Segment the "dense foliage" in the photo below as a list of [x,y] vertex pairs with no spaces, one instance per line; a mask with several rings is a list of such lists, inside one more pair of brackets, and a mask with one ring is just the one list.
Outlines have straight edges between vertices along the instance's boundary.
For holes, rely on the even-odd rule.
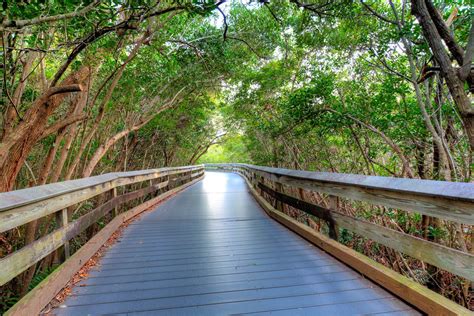
[[[4,1],[1,11],[0,66],[0,192],[109,172],[211,162],[243,162],[288,168],[453,181],[472,181],[474,139],[473,74],[471,70],[474,47],[473,14],[469,1],[431,0],[356,1],[342,0],[229,2],[116,0],[99,1],[69,0],[65,1]],[[472,251],[472,227],[437,220],[400,211],[347,203],[342,206],[346,212],[465,251]],[[357,236],[346,234],[341,241],[466,306],[472,299],[469,282],[373,244]],[[2,288],[1,309],[10,305],[54,265],[53,257]],[[44,223],[34,222],[20,230],[0,235],[0,258],[45,233]],[[317,200],[323,198],[315,195],[307,198]]]

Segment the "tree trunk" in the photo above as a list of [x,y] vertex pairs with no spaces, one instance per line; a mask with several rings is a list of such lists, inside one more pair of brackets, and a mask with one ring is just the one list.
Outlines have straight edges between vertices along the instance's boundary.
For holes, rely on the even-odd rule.
[[[119,81],[120,80],[127,65],[130,62],[135,58],[140,48],[149,37],[149,33],[147,33],[136,42],[134,47],[127,57],[124,63],[120,66],[115,74],[99,107],[98,114],[92,126],[87,134],[83,140],[79,149],[77,153],[75,153],[75,157],[68,170],[65,176],[65,180],[71,179],[75,171],[86,148],[94,136],[105,114],[105,107],[109,101]],[[93,101],[94,102],[97,97],[96,95]]]
[[[89,177],[97,165],[110,148],[112,146],[118,141],[132,132],[138,130],[149,122],[160,113],[168,109],[173,106],[178,97],[185,88],[184,86],[173,96],[171,100],[167,102],[162,106],[147,117],[143,118],[140,122],[131,127],[120,132],[116,134],[110,138],[102,145],[98,147],[90,160],[85,166],[81,177]],[[151,104],[155,104],[152,100]]]
[[[75,123],[69,127],[66,137],[64,146],[63,146],[57,162],[56,161],[55,167],[51,175],[50,181],[53,183],[58,181],[60,177],[69,152],[72,144],[75,138],[79,124],[80,123]],[[76,101],[76,105],[73,114],[78,114],[82,112],[86,106],[89,89],[90,81],[86,87],[85,91],[81,92],[77,97]]]
[[72,92],[81,91],[82,87],[79,84],[83,82],[89,71],[88,67],[84,67],[78,71],[68,76],[60,86],[48,89],[42,96],[38,98],[24,116],[22,121],[10,132],[4,135],[0,148],[0,173],[2,176],[0,179],[0,192],[12,190],[16,181],[17,176],[27,157],[33,147],[42,137],[47,125],[48,118],[59,106],[67,95]]
[[[457,72],[452,65],[451,60],[443,45],[443,40],[435,24],[428,8],[429,7],[434,8],[430,0],[411,0],[412,8],[412,13],[417,19],[420,24],[424,36],[428,42],[434,57],[441,68],[441,75],[445,78],[448,88],[463,121],[467,136],[472,150],[474,150],[474,109],[464,88],[464,81],[459,77]],[[448,43],[452,48],[452,43]],[[434,19],[439,22],[437,18]]]
[[16,110],[21,103],[21,101],[27,81],[29,75],[34,61],[38,55],[34,52],[29,52],[23,64],[23,68],[20,80],[13,94],[12,100],[7,107],[3,120],[3,128],[2,132],[0,136],[0,141],[2,141],[3,137],[11,132],[15,125],[18,119],[18,116]]
[[83,172],[82,177],[89,177],[92,173],[95,168],[102,158],[113,145],[118,141],[132,132],[138,130],[152,119],[155,115],[154,115],[145,119],[139,123],[133,126],[118,133],[111,137],[103,144],[97,148],[89,162],[87,164]]

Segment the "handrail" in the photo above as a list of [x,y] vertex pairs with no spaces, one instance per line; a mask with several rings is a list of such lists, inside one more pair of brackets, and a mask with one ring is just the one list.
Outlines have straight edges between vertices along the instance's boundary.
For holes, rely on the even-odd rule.
[[180,173],[182,171],[191,171],[202,169],[204,166],[183,166],[185,167],[166,168],[137,171],[122,172],[110,173],[92,177],[55,183],[8,192],[0,193],[0,233],[27,223],[88,199],[115,188],[126,185]]
[[[56,230],[12,253],[0,259],[0,286],[4,284],[60,247],[65,246],[65,256],[69,258],[69,240],[112,211],[114,216],[118,215],[118,207],[124,203],[159,192],[160,194],[156,199],[167,194],[172,193],[190,183],[203,177],[204,169],[202,165],[136,171],[111,173],[87,178],[56,183],[8,192],[0,193],[0,233],[10,230],[35,220],[56,214],[56,220],[59,226]],[[67,208],[104,193],[109,193],[108,200],[86,214],[71,221]],[[122,196],[117,194],[117,188],[144,182],[146,186],[133,191],[127,192],[124,188]],[[155,179],[160,179],[158,183],[153,183]]]
[[38,186],[2,193],[0,193],[0,212],[15,208],[50,198],[59,195],[69,193],[76,190],[99,185],[114,180],[122,179],[139,176],[156,175],[157,173],[164,174],[174,171],[192,168],[196,169],[202,167],[201,165],[199,166],[188,166],[143,170],[136,171],[118,172],[109,173],[91,177],[59,182]]
[[241,167],[249,170],[272,181],[295,187],[316,191],[350,199],[366,201],[372,204],[377,204],[413,212],[417,212],[431,216],[460,223],[474,225],[474,184],[468,183],[413,179],[362,175],[304,171],[266,167],[244,164],[232,163],[234,164],[206,164],[205,168],[226,168]]
[[[438,244],[430,241],[344,214],[337,209],[337,196],[349,199],[366,201],[374,205],[382,205],[414,212],[418,212],[443,219],[470,224],[474,224],[474,184],[382,177],[361,176],[348,174],[337,174],[291,170],[233,163],[235,164],[205,164],[206,169],[220,169],[238,172],[246,178],[249,184],[258,195],[266,200],[272,200],[276,209],[281,211],[284,204],[319,218],[327,223],[330,237],[337,240],[337,226],[341,227],[408,255],[465,278],[474,281],[474,255]],[[333,202],[329,208],[307,202],[286,192],[283,185],[328,194]]]

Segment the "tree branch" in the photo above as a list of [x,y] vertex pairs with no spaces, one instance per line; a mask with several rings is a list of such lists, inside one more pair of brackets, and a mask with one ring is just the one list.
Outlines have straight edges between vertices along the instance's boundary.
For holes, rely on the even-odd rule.
[[81,114],[73,115],[68,117],[65,119],[59,121],[47,127],[42,134],[40,139],[42,139],[74,123],[84,120],[87,116],[83,113]]
[[457,44],[450,30],[443,19],[443,18],[439,12],[434,6],[431,0],[427,0],[429,1],[424,1],[427,9],[432,20],[439,34],[445,43],[454,58],[455,58],[459,65],[463,65],[463,58],[464,52],[462,48]]
[[246,40],[236,37],[231,36],[227,36],[228,39],[231,39],[242,42],[243,43],[257,56],[260,58],[264,59],[268,59],[268,57],[263,56],[258,53]]
[[226,15],[224,13],[219,7],[216,7],[216,8],[221,14],[223,18],[224,29],[223,38],[224,42],[226,40],[227,36],[228,27]]
[[68,85],[53,87],[49,89],[48,90],[45,96],[49,98],[57,94],[68,93],[74,92],[78,92],[83,91],[83,89],[82,85],[78,84],[70,84],[72,85]]
[[395,25],[397,25],[397,22],[392,20],[391,20],[383,15],[380,14],[373,9],[362,0],[360,0],[360,3],[370,12],[375,16],[380,19],[388,23]]
[[39,17],[27,20],[7,20],[9,19],[3,21],[0,27],[0,32],[8,28],[12,28],[19,29],[29,26],[44,23],[53,22],[66,19],[70,19],[75,17],[84,15],[91,11],[94,7],[100,3],[100,0],[96,0],[91,3],[82,9],[78,11],[76,11],[69,13],[43,17]]
[[263,2],[263,4],[268,10],[274,19],[279,23],[281,23],[280,19],[279,19],[273,11],[268,4],[268,2]]
[[72,84],[70,85],[58,86],[49,88],[40,98],[35,101],[35,103],[41,106],[48,102],[49,99],[53,96],[59,94],[84,91],[81,85],[79,84]]
[[56,73],[51,83],[51,86],[55,86],[58,82],[61,77],[72,62],[87,46],[103,36],[111,32],[121,30],[134,29],[138,28],[131,22],[140,22],[151,17],[157,16],[168,13],[174,11],[185,9],[187,7],[181,6],[173,6],[161,10],[146,14],[131,15],[128,19],[117,24],[116,25],[104,27],[98,30],[95,30],[85,37],[79,43],[72,51],[69,55],[67,59],[61,66]]
[[333,109],[327,108],[326,110],[335,114],[348,118],[354,122],[360,125],[377,134],[386,142],[386,144],[390,146],[395,153],[400,159],[409,178],[414,178],[415,175],[411,167],[407,158],[400,147],[390,138],[382,131],[374,126],[364,122],[357,118],[347,113],[341,113]]
[[300,2],[297,0],[290,0],[290,2],[295,4],[299,7],[312,12],[321,17],[322,16],[333,16],[327,12],[330,10],[325,7],[327,7],[333,3],[333,1],[329,0],[322,4],[318,5],[317,5],[313,3],[304,3]]
[[469,75],[471,71],[471,66],[474,55],[474,17],[472,20],[470,32],[467,45],[463,59],[463,63],[460,72],[460,76],[462,80],[466,80]]

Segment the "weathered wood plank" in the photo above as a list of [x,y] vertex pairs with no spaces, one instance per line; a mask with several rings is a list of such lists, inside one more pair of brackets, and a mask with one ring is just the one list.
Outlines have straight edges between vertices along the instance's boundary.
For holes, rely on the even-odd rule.
[[[59,226],[65,228],[69,225],[69,221],[68,210],[66,209],[62,209],[62,210],[56,213],[58,218]],[[64,247],[64,252],[65,260],[67,260],[70,256],[70,248],[69,241],[67,240],[65,240],[63,245]]]
[[113,182],[109,182],[103,184],[98,187],[93,187],[87,188],[57,196],[47,200],[36,202],[3,212],[0,212],[0,233],[9,230],[45,216],[83,201],[89,199],[113,188]]
[[[175,170],[168,168],[161,172],[127,172],[119,177],[114,174],[112,180],[110,175],[104,175],[105,181],[98,180],[101,176],[92,178],[98,178],[90,181],[79,181],[67,186],[68,189],[61,189],[64,183],[56,183],[59,190],[63,192],[59,194],[50,191],[55,187],[49,184],[43,195],[39,195],[36,191],[45,189],[43,186],[10,192],[0,193],[0,233],[22,225],[78,203],[120,186],[131,184],[161,177],[173,174],[179,174],[190,170],[203,169],[199,167],[186,167]],[[31,198],[28,198],[28,194],[32,194]],[[77,189],[72,190],[73,186]]]
[[189,170],[196,170],[204,168],[200,165],[199,165],[197,166],[192,166],[174,167],[126,172],[111,173],[85,178],[60,182],[34,187],[8,192],[0,193],[0,212],[19,207],[23,205],[29,204],[67,193],[73,192],[81,188],[85,188],[98,185],[121,178],[152,175],[154,179],[158,175],[165,176],[182,172]]
[[[385,227],[350,216],[313,204],[303,201],[289,195],[277,192],[259,182],[258,187],[274,198],[278,199],[284,203],[324,220],[330,225],[329,227],[336,225],[365,237],[417,259],[424,261],[445,270],[468,279],[474,281],[474,255],[454,249],[419,238]],[[333,209],[337,208],[334,204]],[[330,238],[334,239],[330,234]]]
[[365,237],[417,259],[424,261],[452,273],[474,281],[474,255],[431,242],[423,239],[400,232],[381,226],[342,214],[334,212],[333,216],[336,223],[340,226]]
[[[25,270],[45,257],[50,253],[57,249],[82,232],[91,225],[107,214],[113,209],[122,204],[141,197],[149,193],[155,192],[167,185],[169,181],[165,181],[142,189],[118,196],[108,201],[74,221],[70,223],[62,222],[62,227],[54,232],[43,237],[26,246],[4,258],[0,259],[0,266],[5,267],[0,270],[0,286],[9,281]],[[163,194],[159,196],[163,199]]]
[[323,207],[306,202],[285,194],[276,191],[265,185],[261,183],[258,183],[258,188],[269,195],[273,198],[288,205],[303,211],[309,214],[317,217],[323,220],[327,223],[329,230],[329,236],[333,239],[337,239],[337,233],[335,227],[336,224],[333,218],[330,210]]
[[18,250],[4,258],[0,259],[0,266],[2,267],[0,270],[0,286],[3,285],[27,269],[32,265],[47,256],[48,254],[62,246],[66,240],[65,237],[65,228],[62,228],[53,232]]
[[[470,183],[449,182],[439,181],[369,176],[302,171],[264,167],[242,164],[231,164],[236,168],[247,169],[272,181],[291,186],[351,199],[364,201],[374,204],[420,213],[439,218],[466,224],[474,224],[474,184]],[[224,165],[227,169],[230,165]]]
[[[112,191],[112,199],[116,198],[118,196],[117,189],[118,188],[113,188]],[[115,208],[114,206],[113,213],[113,217],[115,217],[119,214],[119,210],[117,206]]]
[[166,192],[151,200],[117,216],[82,247],[68,260],[60,266],[50,275],[5,313],[5,316],[18,315],[38,315],[42,310],[57,294],[69,281],[74,275],[100,248],[117,229],[125,222],[163,200],[172,195],[203,179],[201,177],[172,190]]
[[405,277],[363,255],[319,233],[307,226],[298,222],[289,216],[274,209],[265,199],[264,200],[245,178],[251,192],[262,207],[270,216],[282,224],[314,244],[324,250],[385,288],[418,308],[425,313],[432,315],[471,315],[471,312],[452,301]]
[[199,171],[191,174],[191,178],[195,178],[201,176],[203,173],[203,171]]

